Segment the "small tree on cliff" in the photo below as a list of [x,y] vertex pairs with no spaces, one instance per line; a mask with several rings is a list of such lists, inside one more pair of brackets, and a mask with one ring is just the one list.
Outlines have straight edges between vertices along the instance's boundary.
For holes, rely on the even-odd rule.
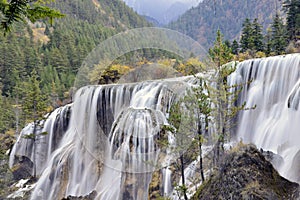
[[182,105],[182,101],[180,100],[172,105],[170,112],[169,120],[170,126],[164,128],[166,129],[174,134],[176,139],[176,146],[177,147],[173,148],[173,153],[175,153],[175,155],[179,155],[179,166],[180,170],[181,180],[182,181],[180,186],[177,186],[177,190],[180,192],[179,196],[183,196],[185,200],[188,200],[187,193],[187,188],[185,182],[185,176],[184,172],[185,166],[186,147],[188,146],[190,141],[189,136],[189,132],[182,132],[182,130],[181,126],[186,121],[183,121],[185,116],[184,111]]
[[24,89],[24,94],[23,113],[24,111],[26,121],[33,121],[33,132],[25,136],[26,139],[30,139],[33,140],[33,176],[35,179],[36,175],[36,142],[38,138],[39,137],[48,133],[40,133],[41,128],[42,130],[44,117],[47,111],[47,99],[45,95],[41,92],[40,87],[40,81],[38,80],[38,76],[35,70],[34,70],[29,78],[28,82],[26,82],[24,86],[25,90]]
[[216,165],[219,161],[220,153],[224,151],[224,145],[226,138],[230,139],[231,134],[230,132],[234,126],[234,122],[235,118],[239,111],[245,110],[245,102],[242,103],[242,105],[237,105],[238,98],[240,93],[243,85],[248,83],[230,85],[228,82],[228,76],[234,72],[236,68],[235,63],[228,63],[233,59],[233,55],[231,54],[231,50],[227,47],[223,41],[223,37],[220,31],[218,31],[214,45],[209,51],[209,55],[216,67],[215,72],[216,72],[215,79],[211,81],[216,85],[209,88],[210,100],[212,101],[213,107],[211,114],[215,128],[215,134],[217,137],[217,141],[215,145],[214,152],[214,162]]
[[205,136],[208,136],[209,118],[212,110],[208,87],[207,82],[204,78],[197,74],[195,77],[198,83],[189,90],[186,95],[183,99],[184,104],[189,113],[186,119],[190,122],[184,127],[184,132],[189,131],[194,133],[199,149],[199,166],[201,178],[203,182],[205,181],[203,165],[203,158],[202,147],[205,140]]
[[[176,190],[179,192],[179,197],[183,197],[185,200],[188,199],[187,196],[186,178],[184,173],[185,167],[200,156],[199,168],[199,172],[203,183],[205,181],[203,165],[202,148],[204,141],[204,136],[207,135],[208,127],[208,118],[211,112],[211,108],[207,86],[206,81],[202,77],[194,75],[198,83],[192,87],[187,90],[186,94],[178,100],[178,102],[174,103],[170,109],[169,122],[171,126],[167,126],[167,130],[171,131],[175,136],[176,140],[176,146],[172,152],[179,156],[175,163],[178,167],[180,172],[181,178],[181,185],[177,186]],[[199,152],[195,151],[198,144]]]

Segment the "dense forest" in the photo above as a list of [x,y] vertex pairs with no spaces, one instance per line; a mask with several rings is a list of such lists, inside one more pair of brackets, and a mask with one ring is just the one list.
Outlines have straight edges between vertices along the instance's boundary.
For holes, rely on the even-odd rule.
[[219,28],[227,40],[239,39],[243,22],[247,18],[252,19],[257,18],[259,23],[263,25],[263,30],[266,30],[275,15],[277,11],[282,11],[282,2],[278,0],[239,0],[234,1],[230,0],[226,1],[220,0],[213,1],[209,0],[204,0],[196,7],[189,10],[185,13],[177,20],[168,25],[169,28],[177,30],[186,34],[198,41],[207,49],[212,46],[217,31]]
[[[77,0],[69,0],[65,1],[57,1],[48,5],[58,10],[66,16],[55,20],[52,25],[47,19],[31,24],[15,23],[10,32],[4,34],[3,29],[0,35],[0,73],[1,99],[0,130],[1,134],[10,129],[20,131],[19,126],[23,127],[26,122],[32,120],[32,117],[24,112],[24,106],[30,94],[29,87],[24,87],[24,85],[37,84],[40,89],[40,93],[50,98],[44,98],[48,111],[68,102],[71,96],[69,91],[72,86],[77,71],[83,60],[92,49],[103,40],[121,31],[132,28],[143,27],[152,25],[143,18],[138,15],[130,8],[126,6],[124,2],[116,0],[85,1]],[[34,73],[37,77],[37,82],[33,82],[31,78]]]

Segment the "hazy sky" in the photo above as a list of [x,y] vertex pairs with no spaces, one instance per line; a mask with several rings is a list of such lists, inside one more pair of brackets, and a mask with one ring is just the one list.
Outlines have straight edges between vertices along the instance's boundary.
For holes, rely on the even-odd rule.
[[133,7],[135,11],[136,11],[140,14],[149,16],[158,19],[156,20],[161,20],[166,11],[175,3],[177,2],[181,2],[185,4],[186,4],[185,8],[191,8],[192,6],[196,6],[202,0],[124,0],[128,6]]

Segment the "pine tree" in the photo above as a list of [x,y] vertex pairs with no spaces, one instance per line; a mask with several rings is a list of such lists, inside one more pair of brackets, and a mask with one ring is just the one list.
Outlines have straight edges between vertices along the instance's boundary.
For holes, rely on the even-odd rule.
[[234,40],[231,47],[232,51],[233,54],[238,55],[239,51],[239,45],[237,41],[235,40]]
[[283,22],[283,21],[280,16],[279,13],[276,13],[274,20],[273,18],[272,29],[272,43],[271,48],[273,52],[277,55],[284,53],[285,49],[287,45],[287,40],[285,28]]
[[177,186],[176,190],[178,190],[179,194],[180,192],[179,197],[183,196],[184,200],[188,200],[187,193],[187,188],[185,182],[185,176],[184,172],[185,166],[185,159],[187,146],[190,145],[190,141],[192,140],[191,135],[193,135],[193,133],[191,134],[188,130],[186,133],[186,128],[185,126],[182,130],[181,125],[186,126],[186,123],[190,123],[184,119],[187,119],[185,115],[184,109],[182,105],[182,100],[179,100],[179,101],[173,104],[170,110],[170,115],[168,120],[171,126],[164,126],[165,130],[172,132],[175,135],[176,139],[176,148],[173,148],[174,153],[178,155],[179,153],[179,161],[177,161],[179,166],[180,173],[181,179],[181,185]]
[[223,36],[220,30],[218,30],[217,33],[216,39],[214,43],[214,47],[210,49],[209,50],[209,55],[213,62],[219,67],[229,62],[233,57],[231,50],[223,41]]
[[215,127],[217,139],[214,150],[214,162],[217,166],[221,154],[224,150],[224,145],[226,138],[231,136],[232,124],[235,117],[238,111],[245,109],[245,102],[241,105],[236,105],[237,99],[242,87],[238,85],[229,85],[227,81],[228,76],[235,71],[235,63],[228,63],[232,60],[233,56],[230,52],[231,52],[223,42],[223,38],[219,30],[213,47],[209,52],[211,58],[216,66],[216,74],[214,80],[211,80],[215,83],[215,87],[209,87],[209,97],[213,104],[214,108],[211,113]]
[[10,103],[8,100],[8,98],[1,95],[0,96],[0,134],[6,133],[5,132],[9,129],[13,127],[12,121],[13,122],[14,120],[13,113],[11,104]]
[[287,30],[288,36],[290,41],[294,41],[294,42],[300,39],[300,0],[286,0],[283,2],[285,13],[286,11],[287,17]]
[[273,45],[272,36],[272,30],[273,29],[269,28],[268,27],[267,32],[265,36],[265,51],[264,51],[266,55],[271,55]]
[[[196,136],[198,140],[200,162],[199,163],[200,173],[202,181],[203,182],[205,181],[204,172],[203,161],[202,148],[204,141],[204,137],[209,135],[208,134],[209,122],[209,117],[211,116],[212,108],[209,91],[207,84],[207,80],[205,80],[200,76],[196,76],[198,83],[195,87],[192,88],[192,94],[188,94],[184,99],[184,102],[187,108],[193,113],[190,117],[190,121],[195,121],[196,126],[194,130],[192,131],[196,132]],[[193,126],[189,126],[189,128],[191,127]]]
[[243,24],[242,34],[240,42],[241,50],[242,52],[246,52],[248,50],[252,50],[254,46],[253,35],[253,31],[252,24],[249,18],[246,18],[246,19]]
[[259,19],[255,18],[252,24],[252,30],[253,30],[252,32],[253,36],[252,34],[253,40],[253,48],[254,50],[263,52],[264,50],[264,44],[263,40],[264,38],[262,32],[262,24],[261,26],[258,22],[258,20]]

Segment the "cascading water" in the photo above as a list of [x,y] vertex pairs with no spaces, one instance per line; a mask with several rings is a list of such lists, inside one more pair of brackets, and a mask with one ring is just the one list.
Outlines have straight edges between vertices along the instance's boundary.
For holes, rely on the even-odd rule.
[[[153,171],[159,168],[161,185],[160,191],[161,195],[172,196],[173,185],[171,176],[172,172],[168,167],[171,162],[167,155],[170,151],[161,147],[158,141],[162,138],[167,139],[169,143],[175,142],[171,133],[164,133],[162,126],[167,123],[167,114],[171,106],[181,92],[185,90],[188,84],[193,82],[192,78],[179,78],[168,80],[119,85],[91,86],[81,88],[76,94],[75,100],[71,107],[71,115],[69,125],[58,145],[58,138],[54,143],[51,131],[56,129],[52,119],[58,118],[58,110],[51,114],[44,127],[49,134],[47,141],[40,144],[40,149],[47,157],[47,164],[39,164],[41,175],[31,199],[61,199],[69,195],[76,196],[88,194],[94,190],[98,192],[96,199],[148,199],[149,185],[153,176]],[[251,80],[250,84],[246,85],[240,97],[241,102],[246,101],[249,107],[256,105],[256,110],[244,111],[239,114],[237,134],[237,139],[241,139],[245,142],[251,142],[264,149],[271,150],[284,158],[284,162],[279,169],[280,173],[291,180],[299,181],[299,154],[300,147],[298,130],[300,130],[300,114],[299,110],[300,80],[300,54],[289,55],[245,61],[239,64],[236,71],[228,80],[232,83],[245,83]],[[11,155],[11,166],[14,162],[14,155],[23,155],[32,159],[32,145],[29,140],[19,139]],[[186,176],[194,176],[190,165],[186,170]],[[23,134],[30,133],[30,125],[23,130]],[[39,160],[43,157],[37,157],[37,163],[45,163]]]
[[241,102],[246,102],[248,107],[256,105],[256,109],[249,111],[242,112],[239,118],[238,126],[237,139],[241,139],[245,142],[250,142],[265,150],[269,150],[282,156],[284,161],[278,169],[280,174],[293,181],[300,182],[300,162],[300,142],[300,113],[298,108],[300,103],[299,99],[300,67],[300,53],[290,55],[251,60],[240,63],[237,70],[231,77],[231,82],[245,83],[250,82],[245,88],[240,98]]
[[164,136],[172,143],[171,133],[165,133],[161,127],[167,123],[166,114],[173,102],[181,92],[185,90],[187,83],[178,79],[165,81],[147,82],[135,84],[84,87],[77,92],[72,108],[70,125],[58,148],[53,154],[48,166],[42,174],[32,195],[32,199],[60,199],[69,195],[77,196],[88,194],[95,189],[98,194],[97,199],[147,199],[149,186],[152,176],[152,172],[156,169],[167,163],[166,152],[157,141]]
[[42,122],[41,129],[35,134],[38,135],[43,132],[47,133],[36,137],[36,141],[35,142],[31,139],[26,136],[32,134],[33,134],[33,123],[28,124],[22,131],[18,139],[11,152],[10,157],[9,165],[11,167],[18,162],[21,157],[24,156],[28,158],[34,163],[34,159],[33,142],[36,146],[36,171],[38,175],[44,170],[45,164],[49,161],[51,153],[57,148],[59,142],[63,136],[68,127],[69,120],[70,114],[70,105],[62,107],[55,110],[48,116],[44,123]]

